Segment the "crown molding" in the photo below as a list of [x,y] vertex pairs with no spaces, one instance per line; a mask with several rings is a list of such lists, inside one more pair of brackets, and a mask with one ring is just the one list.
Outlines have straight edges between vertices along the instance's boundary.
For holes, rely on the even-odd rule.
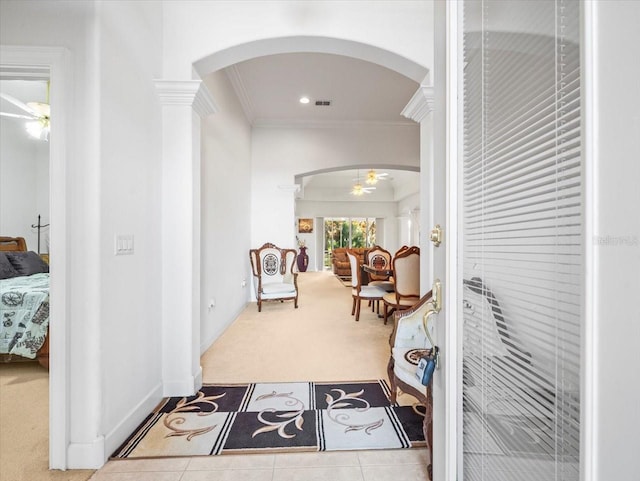
[[193,107],[196,113],[202,118],[217,113],[219,109],[216,104],[214,99],[209,90],[203,82],[200,87],[196,93],[193,103]]
[[435,98],[434,87],[420,86],[401,113],[401,115],[420,123],[428,114],[434,110]]
[[228,78],[236,94],[247,119],[251,125],[253,124],[254,116],[252,103],[240,74],[235,64],[225,69]]
[[277,185],[278,189],[284,192],[292,193],[296,193],[300,191],[300,187],[302,187],[298,184],[285,184],[281,185]]
[[183,80],[179,81],[158,79],[154,81],[161,105],[176,105],[191,106],[200,117],[215,114],[218,110],[214,100],[207,88],[200,80]]
[[417,125],[413,122],[405,121],[373,121],[351,120],[298,120],[262,119],[254,119],[252,124],[254,127],[271,128],[298,128],[302,129],[307,128],[341,128],[354,128],[395,127],[414,127]]

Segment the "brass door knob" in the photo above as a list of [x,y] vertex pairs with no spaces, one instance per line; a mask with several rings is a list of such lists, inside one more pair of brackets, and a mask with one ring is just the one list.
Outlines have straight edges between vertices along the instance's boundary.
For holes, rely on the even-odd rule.
[[431,230],[430,235],[430,239],[437,248],[441,243],[442,241],[442,236],[443,232],[439,224],[435,224],[437,225]]

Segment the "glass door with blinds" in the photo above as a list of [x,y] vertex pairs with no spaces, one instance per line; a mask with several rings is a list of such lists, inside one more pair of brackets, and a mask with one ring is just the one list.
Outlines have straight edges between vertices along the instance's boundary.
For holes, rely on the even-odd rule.
[[464,0],[460,9],[463,35],[462,92],[461,232],[462,268],[461,298],[462,330],[462,480],[471,481],[579,480],[580,441],[580,347],[583,264],[583,207],[580,129],[580,83],[579,2],[575,0]]

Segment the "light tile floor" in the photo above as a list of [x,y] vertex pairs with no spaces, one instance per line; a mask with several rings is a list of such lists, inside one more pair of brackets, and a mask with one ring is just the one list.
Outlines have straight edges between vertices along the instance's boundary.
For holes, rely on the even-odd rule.
[[111,461],[91,478],[92,481],[347,481],[423,481],[427,479],[426,465],[427,455],[425,448],[402,450],[356,451],[333,452],[291,453],[240,455],[225,455],[209,457],[177,458]]
[[[294,309],[291,303],[265,303],[261,313],[257,312],[256,303],[250,304],[202,357],[203,377],[205,382],[261,382],[363,380],[386,378],[386,366],[389,355],[388,340],[393,327],[391,323],[385,324],[363,303],[360,321],[356,323],[350,315],[352,300],[349,289],[329,273],[304,273],[299,276],[300,300],[298,309]],[[401,449],[393,450],[227,455],[201,457],[110,461],[92,477],[91,481],[375,481],[423,481],[427,479],[426,467],[428,456],[426,449]],[[400,396],[399,403],[406,404],[415,401],[407,396]],[[255,359],[261,359],[260,368],[256,370]]]

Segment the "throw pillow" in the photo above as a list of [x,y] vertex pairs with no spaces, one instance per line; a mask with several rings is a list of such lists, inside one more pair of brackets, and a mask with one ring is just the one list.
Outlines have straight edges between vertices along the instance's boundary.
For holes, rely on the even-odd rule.
[[7,257],[19,275],[26,276],[38,273],[49,273],[49,266],[42,260],[38,254],[32,251],[27,252],[21,252],[7,253]]
[[0,279],[7,279],[15,277],[20,275],[13,266],[9,260],[5,252],[0,252]]

